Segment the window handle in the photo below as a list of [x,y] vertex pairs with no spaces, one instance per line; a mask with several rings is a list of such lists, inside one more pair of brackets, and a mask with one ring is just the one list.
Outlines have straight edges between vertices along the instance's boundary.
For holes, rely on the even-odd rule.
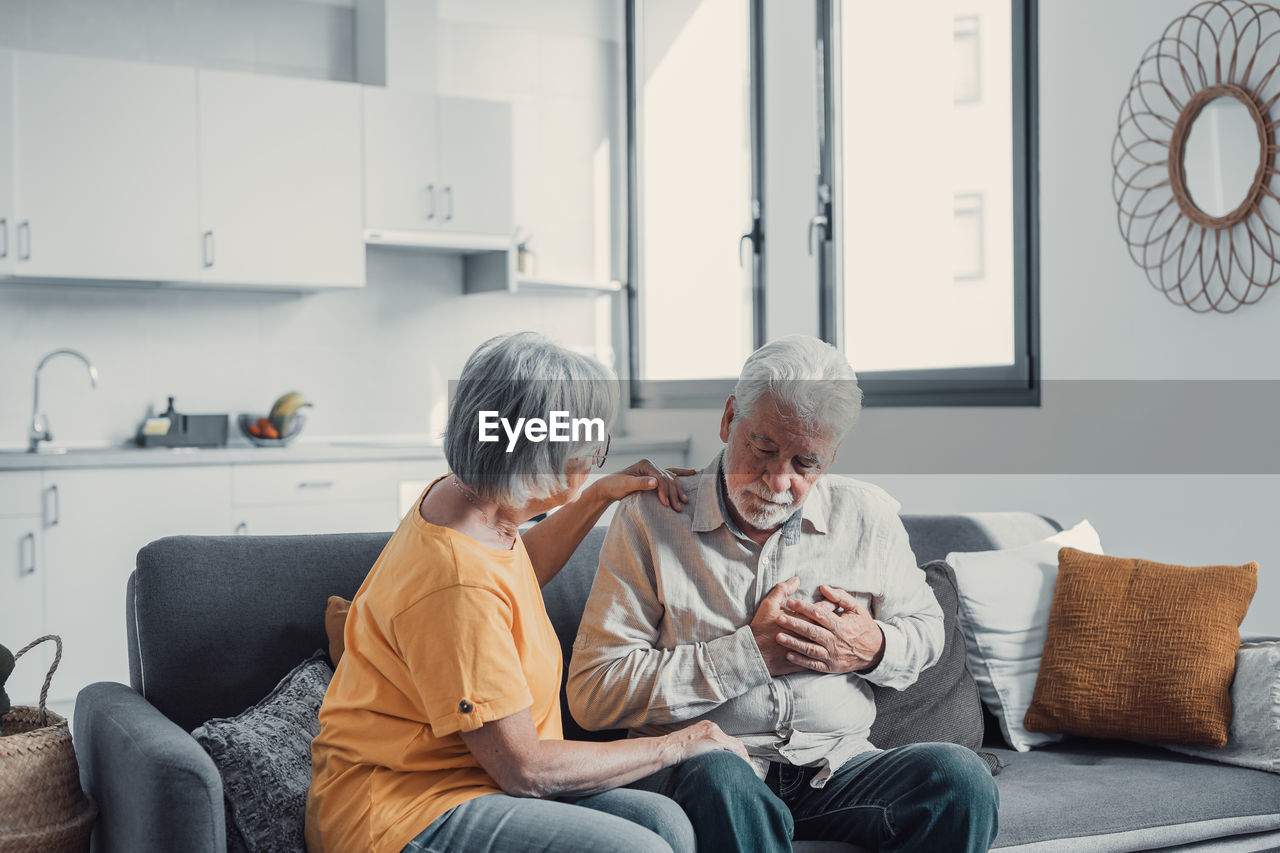
[[807,239],[808,245],[808,255],[813,256],[815,252],[814,241],[814,236],[816,228],[821,228],[823,232],[822,236],[825,240],[828,223],[828,218],[824,215],[819,214],[812,217],[809,222]]

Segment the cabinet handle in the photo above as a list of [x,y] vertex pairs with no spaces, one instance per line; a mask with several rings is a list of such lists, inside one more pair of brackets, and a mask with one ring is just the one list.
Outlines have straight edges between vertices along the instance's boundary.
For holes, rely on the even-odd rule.
[[[60,520],[60,498],[57,484],[49,487],[46,491],[46,495],[52,495],[53,499],[53,509],[52,513],[44,512],[45,523],[45,527],[52,527],[57,526]],[[47,510],[48,506],[47,496],[41,510]]]
[[17,227],[18,261],[30,260],[31,256],[31,231],[29,221],[22,221]]
[[214,237],[212,229],[203,233],[202,252],[202,258],[204,267],[208,268],[214,266]]
[[436,215],[436,193],[434,184],[428,184],[426,188],[428,195],[428,212],[426,218],[429,221],[434,219]]
[[0,251],[0,260],[7,259],[9,250],[9,244],[7,224],[7,218],[0,217],[0,237],[3,241]]
[[21,552],[27,556],[27,560],[20,570],[20,574],[25,575],[33,575],[36,571],[36,541],[34,532],[29,532],[21,538]]
[[328,488],[334,485],[334,481],[306,481],[298,483],[298,488],[302,489],[319,488]]
[[447,212],[444,217],[444,221],[450,221],[453,219],[454,211],[453,192],[451,186],[446,186],[443,191],[447,199],[448,204],[447,208]]
[[248,533],[248,529],[247,522],[241,521],[234,529],[234,535],[244,535]]

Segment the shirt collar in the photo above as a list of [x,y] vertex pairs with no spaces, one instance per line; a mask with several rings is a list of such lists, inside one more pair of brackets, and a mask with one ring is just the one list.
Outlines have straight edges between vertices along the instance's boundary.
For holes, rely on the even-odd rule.
[[[727,511],[725,503],[727,499],[721,487],[721,472],[724,454],[722,449],[718,456],[699,475],[699,484],[693,509],[692,530],[696,532],[709,532],[723,525],[739,538],[748,538],[737,527]],[[807,521],[814,532],[824,534],[828,532],[827,510],[822,490],[816,487],[811,489],[800,511],[791,515],[782,527],[784,544],[791,545],[797,542],[804,522]]]

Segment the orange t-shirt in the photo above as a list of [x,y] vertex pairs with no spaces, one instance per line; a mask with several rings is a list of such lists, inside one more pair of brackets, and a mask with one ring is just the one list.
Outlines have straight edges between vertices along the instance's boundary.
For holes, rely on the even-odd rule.
[[424,521],[418,511],[418,503],[402,520],[354,598],[344,632],[346,647],[320,710],[321,731],[312,745],[313,773],[307,802],[306,835],[308,853],[345,853],[368,850],[397,853],[441,814],[465,801],[501,790],[470,752],[459,734],[529,708],[541,739],[562,739],[560,702],[561,650],[544,605],[533,568],[520,539],[511,551],[494,550],[459,532]]

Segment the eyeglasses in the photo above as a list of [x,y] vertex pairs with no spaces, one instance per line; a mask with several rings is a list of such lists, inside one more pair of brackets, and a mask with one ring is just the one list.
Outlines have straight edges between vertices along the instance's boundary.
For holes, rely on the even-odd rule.
[[588,458],[591,459],[595,467],[602,468],[604,465],[608,455],[612,435],[608,435],[603,450],[592,453]]

